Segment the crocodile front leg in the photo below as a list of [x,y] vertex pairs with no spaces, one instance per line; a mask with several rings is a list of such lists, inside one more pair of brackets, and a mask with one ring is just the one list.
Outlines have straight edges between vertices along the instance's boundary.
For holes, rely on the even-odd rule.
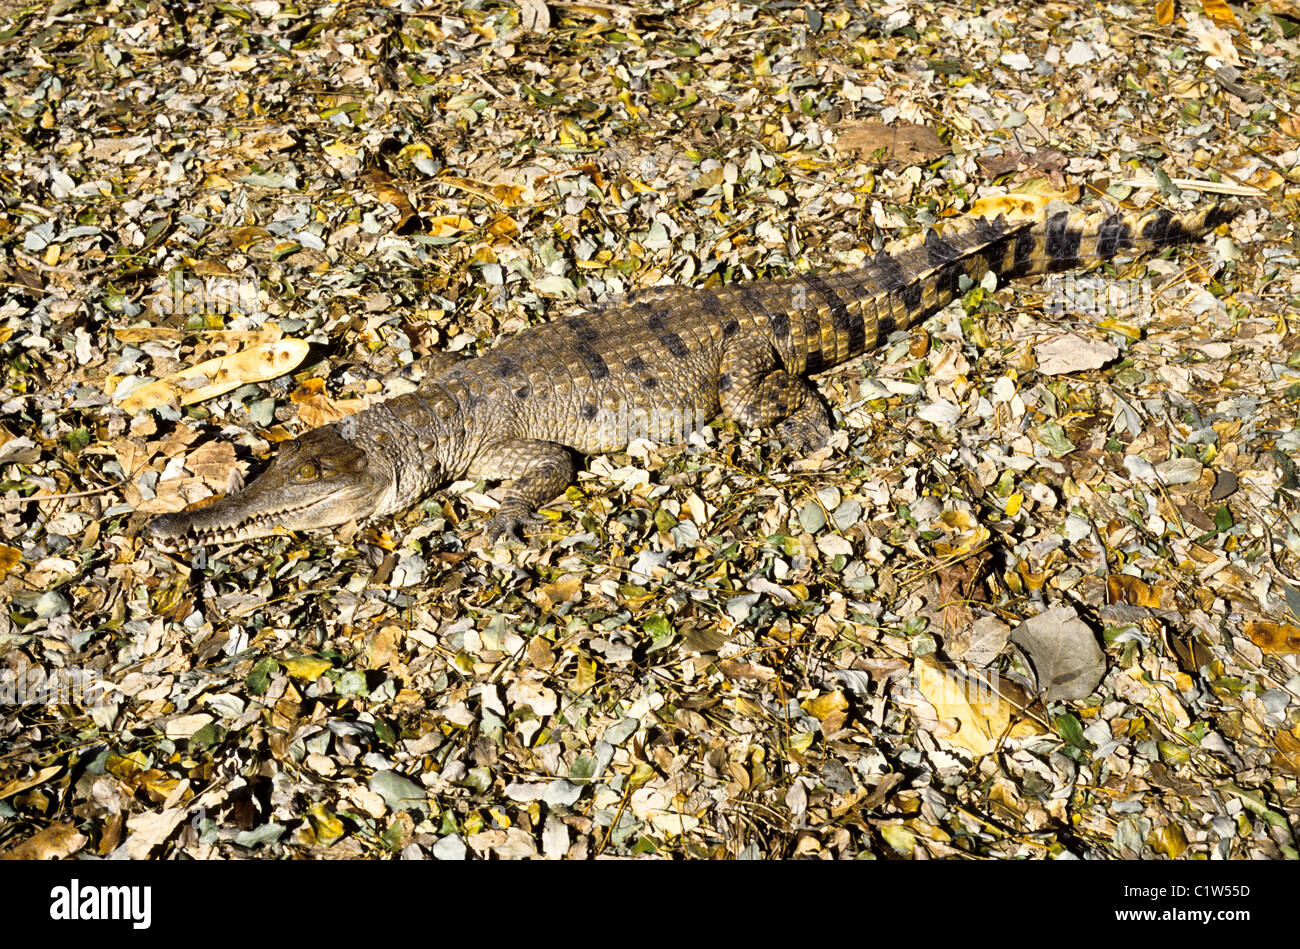
[[487,525],[489,541],[494,542],[503,535],[519,538],[521,529],[531,524],[543,523],[536,513],[537,507],[564,492],[574,479],[575,467],[570,451],[555,443],[534,439],[507,439],[485,446],[470,466],[468,473],[471,477],[508,482],[506,498]]
[[766,428],[777,427],[782,441],[796,451],[806,454],[823,446],[831,436],[831,429],[825,404],[810,383],[779,368],[777,356],[771,342],[761,336],[742,336],[729,342],[722,356],[718,381],[719,401],[724,414],[745,428]]

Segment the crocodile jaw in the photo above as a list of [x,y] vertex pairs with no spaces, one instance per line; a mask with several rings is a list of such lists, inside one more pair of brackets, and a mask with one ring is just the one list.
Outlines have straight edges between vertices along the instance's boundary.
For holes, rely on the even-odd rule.
[[243,541],[272,535],[282,531],[331,527],[385,513],[397,486],[388,465],[372,463],[370,454],[341,436],[336,426],[325,426],[283,446],[270,466],[243,491],[201,508],[157,516],[147,526],[152,541],[164,549]]

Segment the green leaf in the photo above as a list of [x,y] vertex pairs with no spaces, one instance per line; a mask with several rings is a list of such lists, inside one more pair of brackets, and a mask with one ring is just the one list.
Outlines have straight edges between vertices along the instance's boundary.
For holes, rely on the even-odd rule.
[[265,695],[269,686],[270,676],[278,670],[280,664],[273,658],[268,656],[260,660],[246,678],[245,685],[250,695],[259,696]]
[[1225,531],[1229,529],[1233,526],[1234,522],[1232,513],[1225,503],[1219,507],[1213,518],[1215,526],[1219,531]]
[[596,762],[594,758],[585,754],[579,754],[575,760],[569,772],[569,780],[575,783],[579,782],[588,781],[594,776],[596,769]]
[[1040,440],[1052,453],[1056,457],[1062,457],[1075,450],[1076,446],[1067,438],[1062,427],[1057,422],[1046,422],[1039,429]]
[[1091,750],[1093,746],[1084,736],[1081,724],[1077,717],[1070,713],[1064,713],[1053,718],[1053,724],[1060,736],[1069,744],[1083,750]]
[[661,614],[655,613],[648,617],[642,624],[643,631],[652,638],[651,651],[666,647],[673,640],[675,633],[675,629],[669,620]]
[[520,89],[527,95],[540,105],[551,106],[562,104],[565,99],[561,96],[551,95],[543,93],[526,84],[521,84]]
[[341,675],[335,686],[337,692],[344,695],[365,695],[368,691],[364,672],[357,670],[349,670]]

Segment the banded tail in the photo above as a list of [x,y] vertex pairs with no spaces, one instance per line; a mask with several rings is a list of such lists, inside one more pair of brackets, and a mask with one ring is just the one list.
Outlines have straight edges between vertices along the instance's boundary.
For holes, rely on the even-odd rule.
[[[1138,257],[1172,245],[1189,242],[1231,218],[1236,209],[1230,205],[1216,205],[1182,216],[1163,209],[1138,213],[1094,213],[1066,210],[1035,220],[1010,221],[970,215],[949,223],[942,234],[933,230],[904,249],[880,253],[859,268],[823,275],[805,275],[737,291],[748,305],[770,315],[773,341],[789,371],[797,374],[816,373],[872,349],[897,329],[908,328],[944,306],[959,294],[961,275],[977,282],[987,271],[1009,278],[1094,266],[1124,253]],[[786,304],[784,316],[779,302],[793,299],[797,305]]]

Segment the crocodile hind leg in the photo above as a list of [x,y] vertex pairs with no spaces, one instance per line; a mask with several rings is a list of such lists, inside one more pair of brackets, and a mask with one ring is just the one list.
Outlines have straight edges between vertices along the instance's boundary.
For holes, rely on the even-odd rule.
[[568,450],[556,443],[534,439],[508,439],[485,446],[467,470],[470,477],[508,482],[506,496],[497,512],[487,523],[488,540],[494,542],[503,535],[519,538],[522,528],[543,522],[536,512],[538,506],[560,495],[572,483],[575,473],[573,458]]
[[770,342],[763,337],[749,336],[730,341],[722,356],[718,383],[719,399],[723,414],[745,428],[777,429],[780,439],[794,450],[805,454],[823,446],[831,436],[831,429],[825,404],[810,383],[779,368],[777,356]]

